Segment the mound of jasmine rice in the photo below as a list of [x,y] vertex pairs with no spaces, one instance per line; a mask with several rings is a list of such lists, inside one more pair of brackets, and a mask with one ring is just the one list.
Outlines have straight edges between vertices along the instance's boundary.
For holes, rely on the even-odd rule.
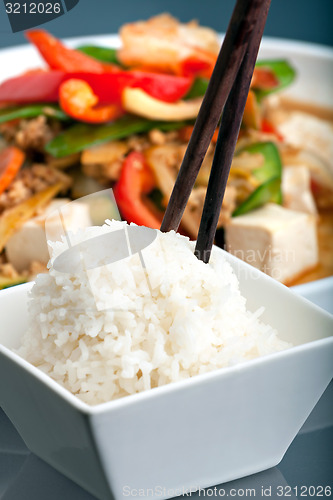
[[[94,405],[232,365],[290,347],[287,343],[279,339],[276,331],[258,319],[263,310],[252,313],[246,310],[246,299],[241,296],[236,276],[221,251],[214,250],[209,264],[205,264],[194,256],[194,245],[185,237],[174,232],[164,233],[157,231],[157,238],[141,253],[111,264],[102,258],[93,269],[82,269],[74,275],[58,271],[52,265],[56,257],[67,249],[66,241],[54,243],[48,274],[39,275],[32,289],[29,305],[30,315],[30,326],[23,339],[18,353],[88,404]],[[102,227],[91,227],[71,235],[72,244],[77,244],[103,234],[124,228],[124,222],[109,221]]]

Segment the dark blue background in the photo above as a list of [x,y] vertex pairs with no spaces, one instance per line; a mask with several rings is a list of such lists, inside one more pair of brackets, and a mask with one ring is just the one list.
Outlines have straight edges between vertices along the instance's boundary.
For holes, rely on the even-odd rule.
[[[63,16],[42,26],[57,36],[64,37],[111,33],[117,32],[119,26],[125,22],[146,18],[155,14],[163,12],[169,12],[184,22],[194,18],[198,19],[201,24],[210,26],[219,31],[225,31],[234,5],[236,0],[91,0],[80,0],[79,4],[72,10]],[[278,37],[302,40],[329,45],[333,46],[333,0],[272,0],[271,9],[269,15],[265,32],[266,36]],[[25,42],[23,33],[12,34],[2,1],[0,3],[0,47],[15,45]]]

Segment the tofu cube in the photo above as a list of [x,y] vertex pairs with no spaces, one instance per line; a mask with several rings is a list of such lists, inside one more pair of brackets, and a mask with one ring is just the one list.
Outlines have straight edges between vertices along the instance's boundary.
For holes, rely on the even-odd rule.
[[323,160],[329,167],[332,174],[333,172],[333,127],[330,122],[303,112],[296,111],[292,113],[291,112],[288,118],[278,125],[278,130],[282,135],[287,143],[291,145],[313,153]]
[[[64,232],[64,223],[66,231],[75,228],[90,225],[89,207],[81,202],[69,203],[70,199],[55,199],[49,203],[44,212],[26,222],[8,241],[5,248],[7,260],[11,263],[18,272],[28,270],[32,262],[36,261],[46,265],[50,259],[45,229],[45,221],[47,218],[47,237],[53,241],[58,240]],[[58,210],[65,206],[67,207],[63,211],[63,217],[61,221]]]
[[284,207],[289,209],[313,214],[317,213],[316,205],[310,187],[310,170],[305,166],[300,165],[298,166],[285,166],[283,170],[282,181],[283,205]]
[[226,250],[283,283],[288,284],[307,271],[315,267],[318,263],[318,249],[316,219],[314,215],[293,211],[274,204],[270,203],[247,214],[233,218],[226,228]]

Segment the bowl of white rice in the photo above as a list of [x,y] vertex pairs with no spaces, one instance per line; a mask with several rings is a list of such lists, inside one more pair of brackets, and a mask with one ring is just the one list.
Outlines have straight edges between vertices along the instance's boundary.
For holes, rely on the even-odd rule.
[[[137,245],[138,227],[108,220],[104,226],[87,228],[71,235],[71,246],[66,240],[53,244],[49,274],[37,276],[36,282],[3,291],[0,296],[0,380],[0,404],[33,452],[101,500],[122,498],[133,490],[149,498],[167,498],[252,474],[277,465],[332,377],[332,316],[294,294],[284,286],[222,250],[214,248],[209,265],[195,258],[193,242],[173,232],[145,231],[142,244]],[[121,241],[127,241],[129,252],[122,254]]]

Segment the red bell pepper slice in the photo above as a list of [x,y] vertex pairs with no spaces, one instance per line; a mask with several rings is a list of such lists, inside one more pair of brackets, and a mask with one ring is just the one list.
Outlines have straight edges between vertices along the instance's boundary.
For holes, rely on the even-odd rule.
[[65,81],[69,79],[75,78],[86,81],[91,87],[101,103],[121,103],[121,96],[122,92],[125,87],[139,87],[153,97],[166,102],[175,102],[183,97],[190,89],[192,82],[190,78],[136,71],[121,71],[117,73],[107,73],[101,74],[74,72],[68,73],[60,71],[33,71],[7,80],[0,84],[0,102],[28,103],[31,102],[57,102],[60,85]]
[[0,84],[0,102],[16,103],[49,102],[58,102],[58,94],[60,85],[66,78],[66,74],[58,71],[40,71],[38,72],[31,72],[15,77],[6,80]]
[[118,66],[111,64],[103,63],[77,50],[65,47],[60,41],[49,33],[43,30],[32,30],[25,33],[30,42],[34,44],[51,69],[64,71],[67,72],[78,72],[101,73],[117,71],[120,70]]
[[78,79],[69,79],[60,85],[59,94],[59,100],[61,108],[70,116],[78,120],[90,123],[104,123],[118,118],[123,112],[119,106],[113,104],[97,107],[99,99],[94,93],[89,85],[85,81]]
[[177,74],[184,76],[198,77],[201,76],[201,77],[210,78],[214,68],[216,61],[217,57],[215,54],[202,50],[197,49],[196,54],[180,62]]
[[274,134],[280,142],[283,142],[284,140],[283,136],[281,135],[277,129],[272,123],[265,119],[263,119],[262,122],[261,127],[261,131],[265,133],[272,134]]
[[15,177],[25,160],[25,154],[19,148],[12,146],[3,149],[0,153],[0,194],[7,188]]
[[144,155],[140,152],[133,151],[126,157],[122,168],[120,177],[113,191],[119,209],[124,219],[134,223],[155,229],[159,229],[161,222],[152,212],[143,201],[143,195],[149,193],[156,184],[153,175],[146,162]]

